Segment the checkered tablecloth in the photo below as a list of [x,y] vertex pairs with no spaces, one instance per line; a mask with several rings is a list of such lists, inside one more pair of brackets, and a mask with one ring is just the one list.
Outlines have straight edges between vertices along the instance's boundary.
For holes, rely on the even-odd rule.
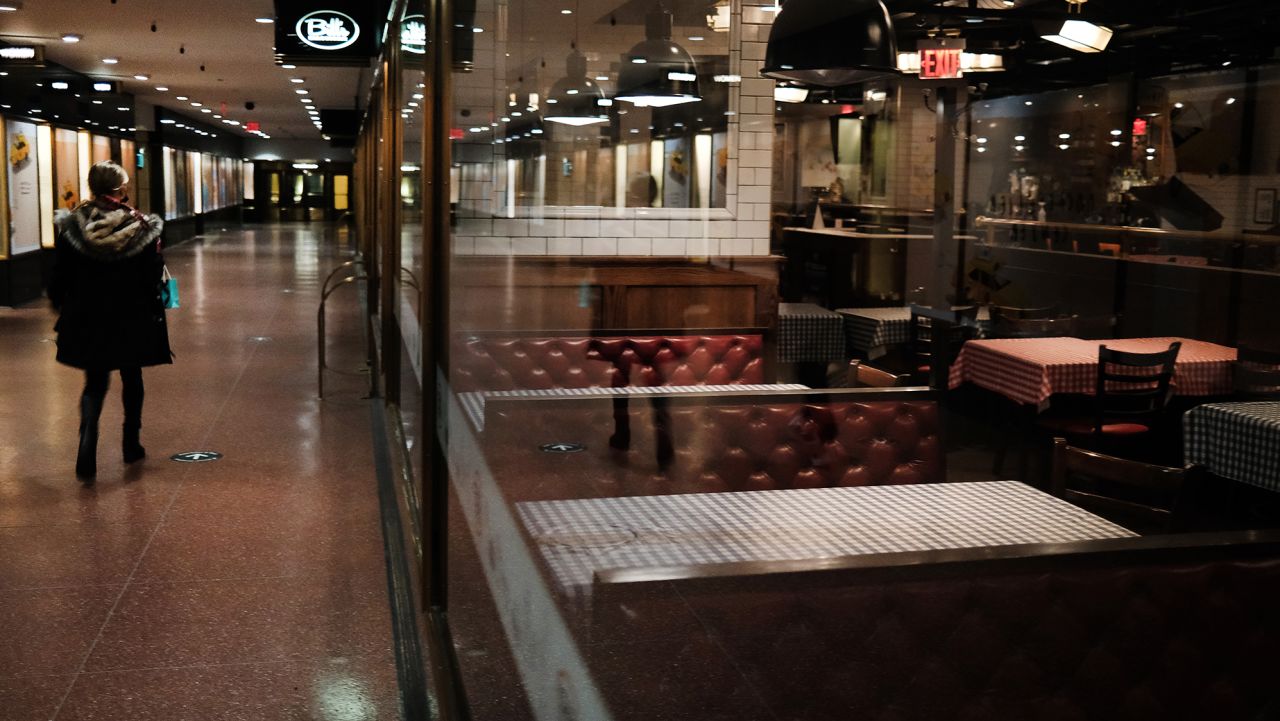
[[828,362],[845,360],[845,335],[842,315],[811,303],[779,303],[778,308],[778,350],[780,362]]
[[[869,359],[878,358],[886,354],[891,346],[906,344],[911,340],[910,324],[911,312],[910,307],[879,307],[875,308],[848,308],[835,310],[843,319],[848,355],[860,354]],[[989,322],[989,310],[985,307],[980,307],[976,318],[981,326]]]
[[954,389],[966,381],[1001,394],[1016,402],[1046,408],[1051,395],[1061,393],[1092,394],[1095,388],[1098,351],[1102,345],[1121,351],[1148,353],[1166,350],[1171,342],[1180,341],[1182,345],[1176,362],[1172,384],[1177,394],[1192,396],[1226,394],[1232,390],[1232,365],[1236,356],[1235,349],[1207,342],[1178,338],[1115,339],[1103,341],[1057,337],[1042,338],[976,340],[965,343],[950,372],[950,386]]
[[1183,422],[1186,464],[1202,465],[1216,475],[1280,492],[1280,401],[1206,404],[1196,407],[1185,413]]
[[581,592],[592,583],[595,572],[608,569],[680,566],[735,562],[809,560],[852,555],[1091,540],[1135,536],[1130,531],[1017,481],[849,487],[529,502],[516,503],[518,514],[559,584],[569,592]]
[[810,390],[808,386],[800,384],[723,384],[717,385],[662,386],[644,387],[603,387],[464,392],[457,395],[463,409],[478,430],[484,431],[486,398],[528,398],[609,396],[620,394],[639,396],[668,395],[680,393],[700,393],[709,392],[718,393],[741,392],[792,391]]

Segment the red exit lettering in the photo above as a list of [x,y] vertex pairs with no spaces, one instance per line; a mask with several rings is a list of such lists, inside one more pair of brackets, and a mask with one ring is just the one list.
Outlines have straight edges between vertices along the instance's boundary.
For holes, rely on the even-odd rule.
[[940,79],[961,77],[960,56],[962,51],[958,49],[933,48],[920,50],[920,77]]

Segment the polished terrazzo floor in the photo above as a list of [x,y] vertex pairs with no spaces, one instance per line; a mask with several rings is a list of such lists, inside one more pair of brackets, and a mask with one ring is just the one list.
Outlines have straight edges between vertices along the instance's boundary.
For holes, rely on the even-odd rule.
[[[129,468],[120,461],[119,379],[114,376],[104,415],[97,484],[83,489],[73,476],[81,375],[54,362],[53,312],[42,302],[0,313],[0,721],[312,719],[350,721],[400,718],[370,431],[370,408],[359,377],[330,376],[323,403],[316,398],[316,311],[321,280],[347,254],[345,233],[318,223],[222,229],[166,251],[167,264],[181,284],[183,308],[168,312],[175,365],[145,370],[146,398],[142,439],[149,457]],[[330,365],[354,367],[361,356],[359,314],[353,293],[340,292],[329,310]],[[213,449],[225,455],[217,463],[183,464],[167,459],[176,452]]]

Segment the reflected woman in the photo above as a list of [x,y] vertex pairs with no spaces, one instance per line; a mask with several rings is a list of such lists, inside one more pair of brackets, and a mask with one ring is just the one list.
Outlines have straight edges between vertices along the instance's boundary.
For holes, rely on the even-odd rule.
[[95,482],[98,426],[111,371],[118,371],[121,377],[124,414],[122,450],[126,465],[146,457],[139,438],[144,394],[141,367],[172,363],[163,303],[160,292],[163,263],[159,244],[164,222],[156,215],[145,216],[127,203],[128,175],[120,165],[106,161],[94,164],[87,175],[92,198],[69,211],[59,211],[56,216],[55,263],[48,290],[50,299],[59,313],[57,324],[57,361],[85,371],[85,383],[80,402],[80,433],[75,473],[85,485]]

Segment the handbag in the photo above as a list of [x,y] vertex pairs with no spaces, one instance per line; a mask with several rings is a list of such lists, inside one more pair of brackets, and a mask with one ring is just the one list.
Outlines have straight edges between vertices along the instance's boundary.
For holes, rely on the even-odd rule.
[[163,269],[161,278],[160,293],[162,302],[165,309],[176,309],[180,307],[180,299],[177,279],[171,276],[166,265]]

